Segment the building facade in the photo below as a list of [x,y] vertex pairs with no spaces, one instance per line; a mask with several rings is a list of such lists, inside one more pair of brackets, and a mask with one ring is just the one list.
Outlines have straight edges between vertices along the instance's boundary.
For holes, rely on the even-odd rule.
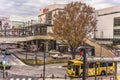
[[97,15],[97,31],[94,33],[96,33],[96,37],[99,41],[99,39],[104,40],[110,40],[115,42],[119,44],[120,34],[120,6],[114,6],[112,7],[111,7],[99,10],[96,11]]
[[[112,7],[106,8],[98,10],[95,10],[96,16],[95,16],[97,19],[97,26],[96,24],[97,29],[93,32],[95,33],[89,34],[101,43],[105,44],[112,44],[114,42],[118,43],[120,41],[117,39],[120,39],[120,6],[114,6]],[[63,9],[65,6],[65,4],[52,4],[54,5],[49,5],[44,8],[40,10],[38,17],[40,23],[44,23],[51,24],[54,22],[52,21],[54,18],[54,14],[58,12],[59,10],[63,10]],[[52,27],[46,27],[48,28],[48,32],[52,32]],[[107,40],[107,43],[106,42]]]
[[[54,16],[58,11],[63,10],[63,9],[65,6],[65,4],[51,4],[53,5],[49,5],[42,9],[41,8],[38,16],[38,19],[40,23],[49,24],[53,25],[53,22]],[[62,52],[64,47],[60,45],[60,44],[57,40],[56,43],[56,49]],[[54,26],[47,26],[47,33],[52,32],[52,27]]]
[[[45,24],[53,24],[54,14],[61,10],[63,10],[63,9],[65,6],[65,4],[52,4],[54,5],[49,5],[42,9],[41,8],[38,16],[38,18],[39,22]],[[49,27],[48,25],[47,29],[48,31],[46,32],[52,32],[52,27]]]

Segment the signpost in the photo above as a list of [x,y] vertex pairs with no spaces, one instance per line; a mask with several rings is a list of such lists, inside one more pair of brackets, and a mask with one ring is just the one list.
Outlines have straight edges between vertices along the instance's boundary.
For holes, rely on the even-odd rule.
[[6,64],[7,60],[5,56],[2,58],[3,72],[3,79],[5,76],[4,77],[4,72],[6,69]]

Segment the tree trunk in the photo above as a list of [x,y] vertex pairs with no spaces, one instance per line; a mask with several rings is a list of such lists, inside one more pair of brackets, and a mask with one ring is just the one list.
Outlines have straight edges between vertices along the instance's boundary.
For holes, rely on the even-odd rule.
[[75,53],[75,48],[73,48],[71,49],[72,53],[72,59],[75,59],[76,51]]

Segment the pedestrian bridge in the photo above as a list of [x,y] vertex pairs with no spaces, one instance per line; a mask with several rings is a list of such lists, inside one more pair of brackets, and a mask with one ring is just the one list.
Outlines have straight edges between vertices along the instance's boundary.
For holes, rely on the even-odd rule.
[[47,35],[43,35],[39,36],[41,35],[37,35],[35,36],[22,37],[0,37],[0,43],[13,42],[17,43],[18,42],[30,41],[30,40],[43,39],[48,40],[53,39],[51,36]]
[[[20,37],[1,37],[0,39],[0,43],[1,43],[14,42],[12,43],[22,42],[34,40],[54,40],[54,38],[49,35],[34,35],[34,36]],[[90,39],[85,38],[84,42],[90,45],[91,46],[93,46],[95,50],[95,56],[107,56],[107,57],[111,56],[111,57],[115,56],[113,52],[105,47],[103,46],[102,46],[94,41],[88,40]]]

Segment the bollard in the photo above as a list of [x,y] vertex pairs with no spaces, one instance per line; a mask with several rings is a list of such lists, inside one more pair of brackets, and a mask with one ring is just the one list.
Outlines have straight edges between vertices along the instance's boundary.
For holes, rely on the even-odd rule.
[[52,74],[52,79],[54,79],[54,74]]
[[115,77],[113,75],[113,80],[115,80]]
[[3,71],[3,78],[5,78],[4,72],[4,68]]
[[98,79],[99,80],[99,76]]
[[8,76],[8,72],[5,72],[6,76],[7,78]]
[[112,77],[110,77],[110,80],[115,79]]
[[67,79],[67,75],[65,73],[65,79]]
[[42,79],[42,75],[41,73],[41,77]]
[[100,79],[98,76],[98,80],[102,80],[102,76]]

